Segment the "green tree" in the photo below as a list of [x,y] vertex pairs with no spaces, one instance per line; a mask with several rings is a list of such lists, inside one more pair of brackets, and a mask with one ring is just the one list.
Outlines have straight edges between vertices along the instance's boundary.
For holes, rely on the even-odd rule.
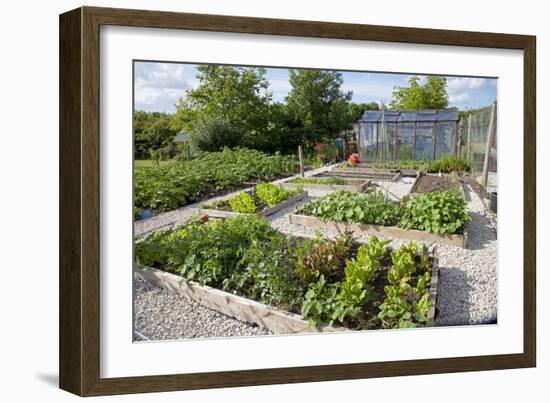
[[232,124],[228,119],[222,116],[210,116],[206,115],[197,120],[190,133],[190,140],[193,145],[203,151],[221,151],[225,147],[232,148],[238,146],[241,139],[242,134],[239,129]]
[[321,142],[338,136],[341,131],[349,128],[351,122],[348,105],[352,97],[352,92],[343,92],[341,88],[343,83],[343,79],[341,73],[330,71],[289,69],[289,81],[292,89],[286,99],[289,112],[293,118],[300,121],[302,126],[300,140],[304,143],[311,146],[316,142]]
[[409,80],[409,87],[395,87],[392,94],[393,100],[389,103],[389,108],[393,110],[399,109],[404,110],[435,109],[445,109],[448,105],[447,82],[446,77],[434,76],[428,76],[425,83],[421,85],[419,76],[412,76]]
[[365,111],[370,110],[378,111],[381,108],[377,102],[371,102],[369,103],[349,103],[348,109],[349,107],[350,118],[355,122],[359,120]]
[[188,130],[192,133],[195,125],[209,119],[223,119],[242,134],[241,145],[253,147],[258,137],[264,134],[268,125],[268,110],[272,95],[268,89],[269,83],[265,77],[266,71],[262,68],[248,68],[208,65],[202,65],[197,68],[197,77],[199,84],[197,88],[187,90],[185,99],[180,100],[173,122],[174,126]]
[[163,149],[162,155],[168,156],[174,147],[173,140],[177,132],[172,128],[172,119],[171,115],[165,113],[155,112],[136,111],[134,114],[134,133],[135,137],[134,154],[136,159],[147,159],[151,155],[150,150],[156,150]]

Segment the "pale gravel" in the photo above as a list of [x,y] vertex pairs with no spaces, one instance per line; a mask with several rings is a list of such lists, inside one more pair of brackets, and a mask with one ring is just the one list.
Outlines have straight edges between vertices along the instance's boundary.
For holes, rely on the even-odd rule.
[[274,333],[257,325],[240,321],[204,307],[189,299],[180,297],[171,292],[153,285],[137,277],[134,281],[135,292],[134,309],[134,341],[222,337],[235,337],[269,335]]
[[[468,225],[469,239],[465,249],[442,244],[436,244],[440,267],[436,322],[437,326],[497,323],[497,259],[496,216],[486,209],[486,205],[469,186],[465,184],[465,193],[472,220]],[[146,337],[156,340],[201,337],[249,336],[272,333],[255,325],[247,324],[210,310],[194,302],[178,297],[166,291],[138,280],[136,284],[135,316],[136,320],[136,330]],[[338,232],[334,230],[319,230],[289,223],[289,215],[295,211],[297,206],[315,198],[322,196],[332,191],[309,191],[309,197],[267,218],[273,226],[286,234],[312,236],[318,233],[330,238],[338,237]],[[141,234],[174,223],[180,223],[196,213],[196,209],[191,205],[184,208],[154,217],[148,223],[136,222],[136,231],[140,230]],[[401,239],[393,239],[392,246],[396,247],[410,241]],[[358,236],[358,242],[366,242],[369,236]],[[405,183],[408,187],[413,184]]]

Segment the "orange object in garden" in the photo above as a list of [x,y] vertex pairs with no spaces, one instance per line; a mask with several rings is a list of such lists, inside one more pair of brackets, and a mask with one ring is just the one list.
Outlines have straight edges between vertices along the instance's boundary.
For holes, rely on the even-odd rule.
[[353,153],[349,156],[348,161],[351,165],[354,165],[360,162],[359,157],[360,156],[356,153]]

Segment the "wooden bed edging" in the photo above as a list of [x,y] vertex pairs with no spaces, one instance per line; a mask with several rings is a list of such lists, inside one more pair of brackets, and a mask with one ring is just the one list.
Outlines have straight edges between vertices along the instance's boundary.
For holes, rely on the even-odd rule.
[[382,171],[376,171],[368,170],[357,168],[333,168],[333,169],[324,173],[325,176],[338,176],[351,178],[364,179],[376,180],[383,181],[394,181],[398,179],[401,175],[401,171],[392,171],[388,170]]
[[[254,214],[261,216],[266,217],[292,205],[308,196],[307,192],[302,192],[272,207],[268,208]],[[245,213],[241,213],[230,211],[217,210],[205,208],[198,208],[198,215],[206,215],[211,217],[222,218],[226,218],[246,215]]]
[[313,326],[296,314],[280,310],[275,308],[231,293],[207,286],[202,286],[195,282],[187,281],[176,275],[153,268],[135,266],[134,271],[137,276],[159,287],[197,302],[203,306],[244,322],[254,323],[279,334],[309,333],[318,332],[341,332],[350,330],[342,327],[322,326]]
[[415,240],[427,243],[438,242],[458,247],[465,248],[467,239],[467,233],[465,229],[464,234],[439,234],[423,231],[411,229],[405,229],[397,227],[368,224],[355,224],[333,221],[323,221],[316,217],[297,214],[290,214],[289,219],[291,224],[297,224],[319,229],[331,229],[342,233],[346,230],[350,230],[357,234],[364,234],[405,239]]
[[367,179],[361,183],[357,185],[333,185],[306,183],[301,184],[295,183],[284,182],[280,184],[283,188],[288,189],[296,189],[300,187],[305,190],[309,190],[316,191],[314,190],[327,191],[345,191],[360,192],[364,192],[367,186],[369,181]]

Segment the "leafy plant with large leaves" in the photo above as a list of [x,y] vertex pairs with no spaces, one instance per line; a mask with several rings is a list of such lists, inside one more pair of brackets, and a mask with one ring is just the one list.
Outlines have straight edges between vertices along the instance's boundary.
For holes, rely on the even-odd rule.
[[353,192],[343,191],[332,193],[307,203],[299,208],[297,212],[302,214],[315,216],[325,220],[341,221],[351,223],[376,224],[383,225],[394,225],[398,222],[399,216],[399,204],[386,201],[383,194],[379,192],[375,192],[367,194],[361,194]]
[[460,194],[450,191],[433,191],[435,192],[425,193],[405,201],[402,211],[402,217],[399,224],[402,228],[408,228],[422,230],[434,233],[442,233],[453,234],[461,232],[470,220],[465,200]]

